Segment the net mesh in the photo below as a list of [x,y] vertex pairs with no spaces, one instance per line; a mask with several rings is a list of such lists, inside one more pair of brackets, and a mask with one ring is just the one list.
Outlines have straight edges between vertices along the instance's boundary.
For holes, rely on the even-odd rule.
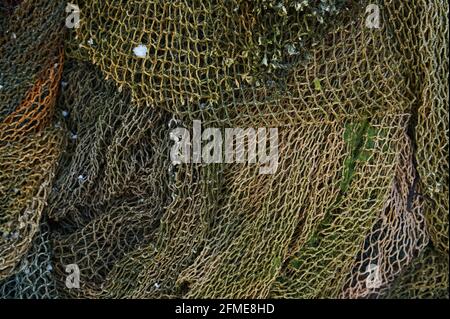
[[[430,6],[429,13],[424,22],[417,26],[420,32],[418,47],[418,58],[421,62],[421,70],[416,81],[423,82],[419,97],[420,103],[418,110],[418,115],[416,135],[417,143],[417,160],[419,173],[423,182],[422,189],[428,199],[427,218],[431,237],[436,248],[448,256],[449,250],[449,219],[449,201],[448,197],[449,175],[448,153],[449,141],[449,114],[447,106],[449,97],[448,72],[448,20],[448,2],[440,6],[434,5]],[[427,26],[425,21],[436,21],[434,29]],[[427,35],[431,35],[430,39],[425,41]]]
[[[60,152],[63,147],[60,128],[51,122],[58,91],[63,59],[62,40],[62,25],[55,17],[63,12],[52,2],[40,1],[33,4],[29,1],[8,1],[2,9],[2,14],[8,14],[6,30],[0,37],[0,103],[0,230],[2,234],[0,241],[0,279],[4,279],[19,271],[16,280],[18,285],[16,294],[33,294],[34,288],[39,295],[39,287],[30,287],[30,293],[23,286],[27,280],[19,268],[21,260],[37,263],[40,259],[36,256],[41,246],[39,239],[35,239],[37,247],[33,249],[33,238],[38,237],[40,223],[52,184],[52,180]],[[30,26],[35,28],[34,35],[27,31]],[[38,276],[40,269],[36,268],[31,275]]]
[[[65,266],[71,264],[77,264],[80,269],[82,285],[80,295],[94,295],[100,291],[110,270],[122,257],[140,246],[145,246],[153,242],[160,217],[167,202],[168,186],[164,179],[167,172],[167,165],[164,139],[168,139],[162,124],[164,115],[147,108],[140,108],[130,102],[129,94],[117,92],[112,84],[90,65],[74,62],[66,65],[63,77],[65,86],[62,90],[58,106],[58,113],[67,115],[63,119],[69,144],[54,182],[49,201],[53,204],[48,208],[48,213],[53,223],[54,235],[52,239],[55,267],[59,279],[64,288]],[[77,290],[68,292],[76,294]]]
[[435,252],[431,249],[425,249],[419,257],[415,259],[394,282],[390,290],[384,297],[389,298],[407,299],[414,298],[431,298],[448,299],[448,284],[449,262],[448,257]]
[[[333,20],[346,5],[347,1],[331,0],[303,4],[290,1],[243,0],[193,1],[83,1],[75,1],[84,14],[76,31],[69,55],[88,60],[97,65],[121,87],[130,87],[135,99],[143,104],[159,106],[172,111],[183,110],[197,110],[204,104],[221,105],[222,94],[233,95],[233,90],[243,85],[248,86],[259,81],[280,81],[286,70],[298,60],[303,47],[314,38],[318,37],[324,20]],[[137,53],[135,48],[142,48]],[[147,57],[142,61],[141,56]]]
[[34,239],[31,247],[24,258],[21,261],[15,274],[3,280],[0,284],[0,294],[2,298],[13,299],[53,299],[58,298],[58,293],[56,289],[54,274],[51,258],[52,254],[52,249],[50,243],[50,232],[48,224],[43,221],[40,225]]
[[[0,232],[0,298],[448,298],[448,41],[448,2],[443,0],[315,1],[262,0],[160,1],[78,0],[79,25],[64,34],[65,3],[26,0],[5,2],[0,8]],[[177,127],[193,130],[193,120],[201,120],[204,127],[278,128],[278,165],[275,174],[260,174],[260,165],[243,163],[186,164],[174,165],[170,160],[172,130]],[[80,287],[68,287],[69,265],[78,266]],[[379,25],[371,28],[369,17],[380,13]]]

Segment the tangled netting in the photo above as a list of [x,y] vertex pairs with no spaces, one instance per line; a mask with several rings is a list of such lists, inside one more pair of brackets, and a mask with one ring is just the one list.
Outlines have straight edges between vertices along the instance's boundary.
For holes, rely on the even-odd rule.
[[[49,0],[6,1],[0,7],[0,298],[449,298],[448,283],[449,253],[448,74],[448,4],[447,0],[377,1],[323,0],[183,0],[163,1],[75,0],[70,4]],[[274,174],[260,174],[260,167],[253,163],[173,163],[170,156],[173,145],[171,131],[179,126],[191,130],[196,119],[206,128],[278,128],[278,165]]]

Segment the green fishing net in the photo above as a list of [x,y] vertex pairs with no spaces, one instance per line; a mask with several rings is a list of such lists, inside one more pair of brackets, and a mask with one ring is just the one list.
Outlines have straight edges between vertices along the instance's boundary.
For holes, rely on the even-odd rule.
[[[5,2],[0,7],[0,298],[448,298],[448,2],[443,0],[394,1],[300,0],[184,0],[158,1],[82,0],[66,2],[22,0]],[[173,129],[182,127],[192,132],[194,120],[201,120],[204,128],[277,128],[278,164],[273,174],[261,174],[257,163],[172,163]],[[78,276],[79,285],[69,285],[74,274]]]

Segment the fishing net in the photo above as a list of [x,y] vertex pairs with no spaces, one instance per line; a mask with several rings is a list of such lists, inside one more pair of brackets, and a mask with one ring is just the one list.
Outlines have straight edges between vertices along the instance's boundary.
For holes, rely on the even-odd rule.
[[209,105],[220,106],[224,95],[233,96],[233,91],[242,86],[254,85],[258,82],[282,82],[286,72],[299,59],[304,48],[325,29],[323,21],[335,19],[346,6],[346,1],[323,1],[314,3],[304,2],[258,0],[254,1],[239,0],[227,1],[137,1],[74,1],[80,8],[80,22],[69,50],[69,55],[88,60],[99,66],[107,75],[115,80],[120,88],[129,87],[135,99],[143,104],[156,105],[171,111],[197,111]]
[[[14,14],[7,16],[6,30],[0,34],[0,75],[0,99],[1,103],[0,118],[2,120],[15,111],[31,113],[29,122],[39,121],[47,109],[52,107],[50,100],[54,100],[55,90],[54,86],[60,86],[57,79],[62,67],[62,53],[64,4],[51,1],[39,0],[41,1],[25,1],[14,10]],[[46,106],[39,106],[39,101]]]
[[[428,199],[428,212],[427,216],[431,237],[436,248],[448,256],[449,250],[449,201],[448,197],[449,175],[448,149],[449,145],[449,116],[448,107],[449,93],[448,72],[449,68],[448,61],[448,3],[444,3],[440,6],[434,5],[430,6],[427,19],[417,27],[420,31],[419,39],[422,41],[417,44],[417,48],[421,63],[421,69],[417,81],[422,83],[416,133],[417,143],[417,163],[423,186],[422,191]],[[431,20],[435,22],[435,27],[431,28],[424,23]]]
[[61,139],[59,130],[50,129],[15,142],[11,142],[0,146],[0,155],[1,181],[0,196],[1,210],[0,227],[2,234],[0,241],[1,250],[0,257],[1,262],[0,275],[2,279],[10,275],[19,261],[27,252],[31,245],[33,237],[38,230],[41,216],[47,201],[55,166],[58,159],[61,147]]
[[41,223],[33,241],[32,245],[27,254],[21,261],[17,273],[6,279],[0,283],[0,295],[2,298],[17,299],[51,299],[58,298],[58,294],[56,289],[52,263],[51,259],[52,251],[49,239],[50,235],[50,231],[46,221]]
[[[341,134],[347,137],[348,155],[342,159],[343,167],[340,176],[340,192],[331,200],[329,205],[319,217],[307,233],[303,228],[299,237],[294,237],[292,256],[272,288],[271,296],[276,297],[338,297],[344,291],[358,284],[360,268],[364,268],[372,262],[382,268],[385,261],[392,267],[392,261],[401,263],[402,259],[396,261],[396,253],[402,254],[401,250],[420,245],[420,239],[412,238],[412,243],[402,243],[409,225],[416,233],[421,216],[410,216],[411,221],[395,232],[390,219],[389,229],[393,234],[378,234],[386,237],[383,241],[372,238],[382,231],[379,219],[383,220],[383,214],[400,215],[406,214],[406,203],[394,196],[397,186],[395,180],[396,172],[405,167],[398,167],[404,163],[402,158],[407,141],[402,123],[407,124],[408,117],[395,116],[383,118],[378,121],[360,125],[357,128]],[[392,252],[385,252],[375,246],[383,244],[389,247],[391,239],[399,242],[398,247],[392,247]],[[390,253],[394,254],[389,262],[383,258],[390,258]]]
[[[2,57],[0,61],[0,212],[0,230],[2,234],[0,241],[0,280],[10,276],[17,270],[19,263],[33,246],[33,240],[37,235],[42,214],[47,201],[55,169],[62,146],[61,130],[50,122],[59,86],[59,80],[62,68],[62,26],[51,15],[62,14],[61,10],[50,2],[41,1],[33,4],[29,1],[25,1],[14,10],[12,15],[8,17],[6,31],[0,36],[0,50]],[[23,274],[17,276],[17,294],[27,294],[24,287]],[[3,14],[10,14],[13,7],[20,2],[6,2],[8,11],[2,8]],[[31,262],[37,259],[31,255],[27,260]],[[29,26],[36,28],[31,31],[26,30]],[[35,287],[37,295],[39,287]]]
[[449,272],[449,261],[448,256],[443,256],[442,254],[438,254],[431,249],[425,249],[418,258],[414,260],[411,264],[398,279],[394,281],[391,288],[385,298],[396,298],[400,299],[423,298],[448,299],[449,294],[448,290]]
[[[65,86],[62,90],[58,111],[66,115],[65,121],[71,141],[54,184],[54,191],[51,195],[49,213],[54,223],[55,234],[53,240],[56,273],[61,280],[62,295],[80,297],[130,297],[140,282],[139,276],[155,276],[154,284],[163,285],[164,281],[174,281],[178,273],[177,268],[192,262],[192,257],[180,255],[180,251],[194,249],[196,238],[201,239],[200,213],[205,214],[208,208],[200,191],[213,185],[201,178],[209,169],[191,168],[178,169],[169,162],[169,126],[174,125],[172,118],[149,108],[142,108],[130,102],[130,94],[117,92],[111,82],[105,80],[102,74],[90,65],[79,63],[69,63],[62,78]],[[77,263],[80,269],[81,289],[67,290],[64,285],[65,265]],[[161,251],[155,256],[156,246]],[[146,272],[140,274],[144,267]]]
[[163,115],[148,108],[140,108],[130,102],[129,94],[117,92],[112,84],[104,79],[100,72],[89,65],[73,62],[66,65],[62,81],[64,83],[58,104],[58,111],[66,129],[66,135],[69,141],[50,195],[48,214],[51,219],[54,231],[52,241],[56,273],[64,287],[65,269],[66,265],[77,264],[80,269],[82,285],[80,291],[66,291],[69,293],[91,295],[101,290],[106,277],[114,264],[126,254],[140,246],[145,246],[154,241],[154,234],[167,201],[169,190],[165,180],[169,163],[166,159],[169,135],[164,133],[168,129]]
[[[319,1],[258,0],[168,1],[77,0],[68,7],[47,0],[31,1],[8,1],[0,10],[0,54],[0,98],[0,277],[0,297],[15,298],[448,298],[448,73],[448,2],[439,0]],[[273,174],[261,174],[262,163],[173,163],[170,158],[173,129],[183,127],[192,133],[194,120],[201,120],[204,128],[217,127],[223,136],[227,128],[257,129],[277,128],[278,156]],[[65,35],[63,29],[67,16],[80,14],[80,20]],[[72,265],[79,272],[79,286],[69,286],[67,279]],[[245,148],[250,150],[251,140],[244,139]],[[31,32],[25,32],[24,25],[34,26]]]
[[3,34],[6,30],[8,18],[12,13],[12,12],[18,5],[21,1],[19,0],[4,0],[0,5],[0,33]]

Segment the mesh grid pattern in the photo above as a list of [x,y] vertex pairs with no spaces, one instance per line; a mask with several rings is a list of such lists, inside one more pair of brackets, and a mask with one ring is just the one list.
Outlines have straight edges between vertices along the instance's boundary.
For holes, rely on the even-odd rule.
[[[317,1],[259,0],[160,1],[78,0],[81,17],[79,28],[64,32],[65,3],[46,0],[6,1],[0,8],[0,256],[0,298],[448,298],[448,1],[439,0]],[[192,121],[200,119],[204,127],[278,128],[279,169],[273,174],[261,175],[257,164],[171,164],[170,159],[170,131],[178,125],[192,130]],[[80,288],[70,289],[66,285],[66,266],[75,263],[80,269]],[[367,4],[379,5],[381,28],[366,27]]]

